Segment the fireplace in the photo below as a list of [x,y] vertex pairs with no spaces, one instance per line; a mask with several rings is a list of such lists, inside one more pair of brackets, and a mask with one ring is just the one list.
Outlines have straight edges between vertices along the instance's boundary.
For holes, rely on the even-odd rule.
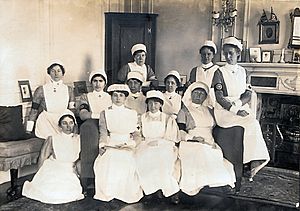
[[300,144],[300,64],[277,64],[273,63],[269,64],[265,63],[242,63],[241,65],[246,68],[249,74],[248,80],[257,94],[256,108],[256,115],[260,122],[265,140],[267,144],[271,159],[268,165],[283,168],[299,170]]

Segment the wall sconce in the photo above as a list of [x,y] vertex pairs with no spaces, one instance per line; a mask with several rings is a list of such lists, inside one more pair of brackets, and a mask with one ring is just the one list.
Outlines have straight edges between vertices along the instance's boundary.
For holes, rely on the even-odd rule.
[[222,0],[222,11],[220,12],[213,11],[212,13],[213,25],[219,26],[220,25],[224,27],[224,31],[227,32],[228,32],[229,27],[231,27],[234,25],[235,19],[237,15],[237,11],[235,7],[234,9],[233,2],[233,0]]

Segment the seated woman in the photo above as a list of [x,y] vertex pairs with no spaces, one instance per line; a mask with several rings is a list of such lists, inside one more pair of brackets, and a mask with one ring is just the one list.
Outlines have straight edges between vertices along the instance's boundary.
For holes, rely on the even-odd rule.
[[146,46],[143,44],[138,43],[140,44],[135,44],[131,49],[131,53],[133,57],[134,61],[126,64],[119,70],[118,75],[117,77],[119,82],[124,83],[128,80],[127,76],[129,72],[134,71],[138,72],[142,74],[145,81],[143,82],[143,86],[149,86],[151,82],[157,82],[157,80],[155,74],[153,70],[150,66],[145,64],[147,52]]
[[176,118],[181,107],[181,101],[182,97],[177,92],[176,94],[176,89],[181,86],[180,79],[180,74],[175,70],[171,70],[167,75],[164,80],[164,83],[166,88],[166,92],[164,93],[165,101],[164,106],[163,104],[162,110],[163,112],[170,115],[174,115]]
[[137,171],[138,173],[140,183],[145,194],[149,195],[158,191],[162,190],[163,195],[167,197],[173,195],[179,191],[178,181],[173,174],[175,170],[175,165],[177,158],[177,148],[174,143],[179,142],[179,132],[175,120],[164,113],[160,111],[164,101],[164,95],[159,91],[152,90],[147,92],[146,97],[146,102],[148,106],[148,111],[142,115],[141,122],[142,124],[141,129],[143,140],[138,147],[136,154]]
[[33,130],[34,126],[34,122],[36,121],[35,128],[35,135],[40,138],[45,139],[49,136],[59,132],[59,127],[57,126],[57,122],[61,113],[68,108],[74,109],[75,100],[73,90],[73,88],[68,86],[63,83],[62,79],[65,73],[65,70],[61,62],[55,61],[47,68],[47,72],[51,78],[49,82],[42,86],[37,87],[34,93],[31,110],[29,114],[29,119],[27,122],[26,131],[30,134]]
[[85,193],[87,193],[87,188],[90,183],[94,184],[94,176],[93,165],[95,160],[99,153],[99,123],[100,113],[111,105],[111,99],[110,95],[103,90],[107,83],[107,76],[104,70],[101,69],[96,71],[91,72],[89,76],[89,81],[92,85],[93,91],[82,95],[76,103],[77,111],[80,118],[83,122],[80,127],[81,151],[80,158],[81,156],[81,174],[80,176],[83,188]]
[[[215,112],[216,123],[223,128],[230,128],[236,126],[240,126],[244,128],[243,149],[243,160],[231,162],[242,162],[245,164],[251,162],[251,170],[250,181],[256,173],[267,164],[270,159],[266,144],[263,138],[261,129],[259,123],[251,111],[248,103],[250,102],[252,93],[251,87],[247,83],[246,78],[247,78],[245,69],[237,64],[238,59],[241,55],[242,45],[235,37],[229,37],[224,39],[223,51],[227,63],[216,71],[214,75],[212,85],[214,87],[217,104],[216,102],[214,113]],[[223,150],[230,153],[231,145],[230,143],[223,146]]]
[[101,112],[99,121],[100,133],[99,154],[94,163],[95,181],[95,194],[94,198],[104,201],[109,201],[113,199],[118,199],[128,203],[133,203],[139,201],[143,195],[138,179],[136,171],[136,166],[134,157],[134,153],[136,142],[133,137],[136,137],[137,132],[137,115],[136,111],[126,108],[124,104],[130,91],[127,85],[123,84],[114,84],[109,86],[107,91],[111,96],[112,102],[112,106]]
[[79,135],[74,133],[76,125],[75,118],[72,112],[68,111],[59,117],[58,124],[62,132],[48,137],[44,143],[43,147],[42,147],[38,163],[39,169],[31,182],[25,181],[22,192],[23,196],[40,201],[44,203],[55,204],[65,203],[79,200],[83,198],[80,182],[76,168],[76,161],[78,160],[80,151],[80,142]]
[[197,194],[204,186],[214,187],[230,185],[233,189],[235,181],[235,176],[233,166],[230,162],[223,158],[222,150],[214,141],[212,134],[212,130],[215,124],[213,117],[207,103],[207,98],[209,91],[209,89],[207,85],[201,82],[195,82],[189,86],[183,97],[183,102],[184,104],[178,115],[177,120],[181,134],[181,140],[179,148],[179,156],[181,163],[181,179],[179,184],[182,191],[187,194],[192,196]]

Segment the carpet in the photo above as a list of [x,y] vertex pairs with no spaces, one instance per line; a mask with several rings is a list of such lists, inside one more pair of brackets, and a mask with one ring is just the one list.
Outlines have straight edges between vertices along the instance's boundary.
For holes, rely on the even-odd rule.
[[[269,167],[265,167],[255,176],[253,183],[243,178],[241,190],[238,194],[230,194],[226,195],[221,191],[222,189],[215,188],[204,190],[202,190],[200,195],[214,196],[221,195],[220,204],[224,204],[226,198],[245,202],[247,201],[258,202],[279,206],[283,206],[284,208],[279,210],[294,210],[296,207],[296,203],[299,203],[299,172],[288,170]],[[46,204],[23,197],[22,198],[0,206],[0,211],[55,211],[53,210],[73,211],[114,210],[125,210],[123,211],[132,210],[211,210],[203,207],[214,207],[213,203],[217,203],[215,199],[210,197],[210,201],[206,201],[207,205],[206,206],[202,198],[194,197],[194,201],[192,205],[180,204],[173,207],[163,201],[164,202],[155,202],[147,208],[143,203],[140,203],[129,205],[117,200],[113,203],[102,202],[91,198],[86,198],[80,201],[57,205]],[[227,210],[222,208],[218,209],[214,208],[216,210]],[[234,210],[240,210],[236,206]],[[240,207],[245,207],[243,203]],[[270,210],[266,208],[263,210]],[[249,210],[255,210],[254,208]],[[193,206],[198,206],[194,208]]]
[[[257,201],[267,203],[271,203],[276,205],[292,207],[299,207],[299,171],[290,170],[271,167],[264,167],[254,178],[252,182],[245,178],[243,178],[240,192],[235,194],[229,194],[229,197],[232,197],[240,199],[244,199],[253,201]],[[220,189],[212,189],[207,191],[207,193],[214,194],[224,194]]]

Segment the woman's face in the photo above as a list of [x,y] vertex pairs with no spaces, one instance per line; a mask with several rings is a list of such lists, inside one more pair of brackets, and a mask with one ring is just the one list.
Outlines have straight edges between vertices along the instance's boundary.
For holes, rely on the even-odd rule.
[[61,80],[63,77],[63,71],[61,69],[59,65],[55,65],[50,71],[50,73],[49,73],[52,80],[56,82]]
[[120,106],[124,104],[126,99],[126,97],[124,93],[116,91],[114,91],[111,97],[112,101],[112,103],[118,106]]
[[235,47],[231,46],[225,45],[223,49],[224,55],[227,63],[233,65],[237,64],[239,56],[240,56],[240,53]]
[[148,105],[148,109],[151,113],[155,113],[159,111],[160,111],[160,110],[162,106],[162,104],[157,100],[153,99],[149,99],[147,105]]
[[97,91],[98,92],[103,90],[105,86],[105,79],[104,81],[103,77],[99,76],[97,76],[93,78],[92,83],[93,90]]
[[135,53],[134,57],[134,61],[139,65],[141,66],[145,64],[146,57],[146,53],[143,51],[141,52]]
[[165,84],[167,93],[168,92],[170,92],[170,93],[175,91],[177,87],[176,79],[172,76],[170,76],[166,79]]
[[142,84],[141,83],[139,80],[135,79],[131,78],[133,79],[129,79],[127,83],[128,87],[129,86],[131,93],[136,94],[134,93],[140,92]]
[[75,124],[72,118],[68,117],[64,117],[66,118],[63,118],[60,124],[60,126],[62,130],[62,132],[66,134],[69,134],[73,133]]
[[202,104],[205,100],[207,96],[207,95],[204,89],[197,88],[193,90],[191,94],[192,102],[196,104]]
[[211,52],[211,49],[207,47],[203,47],[201,50],[201,60],[202,64],[210,64],[208,63],[212,62],[213,58],[214,58],[214,54],[212,50]]

